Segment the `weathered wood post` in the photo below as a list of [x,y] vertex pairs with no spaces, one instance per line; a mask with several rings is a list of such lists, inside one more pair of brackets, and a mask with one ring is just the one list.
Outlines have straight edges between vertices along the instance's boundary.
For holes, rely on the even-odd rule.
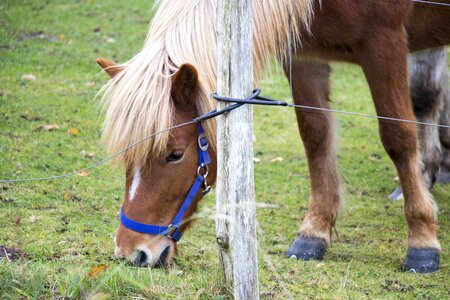
[[[251,105],[246,105],[228,114],[220,116],[217,120],[217,137],[218,173],[216,193],[217,203],[216,234],[226,282],[232,286],[235,299],[259,299],[256,224],[256,217],[253,162],[253,135],[252,130],[253,124],[252,109]],[[217,20],[218,36],[218,78],[217,89],[219,95],[240,98],[244,98],[252,93],[253,84],[252,47],[252,0],[218,0]],[[220,103],[219,108],[224,108],[228,104]]]

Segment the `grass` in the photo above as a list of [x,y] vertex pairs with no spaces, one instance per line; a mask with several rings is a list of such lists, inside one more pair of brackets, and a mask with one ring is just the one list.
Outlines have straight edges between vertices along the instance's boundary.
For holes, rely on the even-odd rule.
[[[340,242],[333,236],[333,243],[323,262],[303,262],[286,259],[283,254],[289,246],[306,211],[309,187],[306,161],[296,127],[294,113],[288,108],[257,108],[255,112],[255,154],[261,161],[255,165],[257,199],[258,207],[260,290],[262,299],[442,299],[450,297],[449,270],[450,186],[435,186],[434,195],[440,209],[440,227],[439,236],[443,250],[440,270],[436,274],[420,275],[399,272],[399,268],[406,252],[407,231],[401,202],[389,202],[386,197],[396,185],[394,167],[380,145],[376,120],[339,115],[339,162],[343,180],[346,185],[346,202],[337,226]],[[71,172],[103,158],[105,154],[99,140],[102,117],[92,100],[107,78],[99,73],[94,59],[101,56],[124,62],[134,55],[143,44],[151,14],[151,1],[84,1],[4,0],[0,4],[0,168],[0,178],[21,178],[38,177]],[[229,299],[228,288],[224,286],[215,241],[214,220],[209,217],[214,211],[214,196],[208,196],[202,203],[196,224],[179,244],[180,253],[174,265],[167,270],[132,267],[113,258],[113,235],[118,223],[118,215],[124,184],[123,171],[110,165],[103,165],[83,177],[78,176],[56,181],[0,185],[0,244],[26,253],[16,261],[0,258],[0,299],[69,299],[73,298],[88,299],[128,298],[145,299]],[[374,114],[369,92],[359,67],[336,63],[333,78],[333,108]],[[259,84],[265,95],[281,99],[289,98],[288,82],[274,66],[272,74]],[[60,129],[49,132],[35,129],[44,124],[58,124]],[[37,80],[29,81],[21,79],[23,74],[34,74]],[[71,127],[80,131],[77,135],[66,133]],[[272,163],[273,157],[283,157],[283,161]],[[95,154],[92,159],[82,153]]]

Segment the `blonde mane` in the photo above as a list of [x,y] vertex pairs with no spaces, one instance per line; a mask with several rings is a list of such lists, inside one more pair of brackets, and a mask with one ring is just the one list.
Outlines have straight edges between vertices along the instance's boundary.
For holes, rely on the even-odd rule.
[[[215,108],[215,104],[208,95],[216,89],[216,0],[161,0],[157,2],[158,8],[152,21],[144,47],[135,57],[123,64],[124,70],[108,82],[102,90],[102,102],[106,110],[103,138],[107,145],[109,152],[114,153],[145,138],[149,135],[167,128],[173,125],[174,110],[171,98],[171,77],[183,63],[189,63],[195,66],[199,74],[200,86],[197,104],[200,115]],[[257,79],[267,62],[273,54],[279,59],[284,59],[288,49],[290,17],[294,0],[253,0],[254,17],[254,74]],[[126,166],[132,169],[137,165],[142,165],[150,157],[157,157],[166,151],[170,136],[170,132],[165,132],[134,147],[123,154],[120,160]],[[293,25],[294,42],[299,42],[300,23],[307,27],[312,17],[314,0],[297,0]],[[205,123],[205,131],[214,146],[215,140],[215,120],[210,120]]]

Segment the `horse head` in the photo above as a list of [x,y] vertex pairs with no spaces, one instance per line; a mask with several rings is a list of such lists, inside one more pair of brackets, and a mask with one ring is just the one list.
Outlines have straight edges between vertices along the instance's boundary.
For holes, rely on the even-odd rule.
[[[215,179],[215,156],[211,147],[206,155],[213,157],[213,161],[202,166],[203,160],[200,156],[201,148],[209,145],[199,130],[201,125],[191,123],[185,126],[172,130],[170,136],[166,151],[156,156],[149,156],[145,163],[131,167],[126,167],[126,188],[121,213],[121,223],[116,231],[115,240],[115,257],[125,259],[139,266],[166,266],[177,253],[177,241],[190,223],[190,218],[195,211],[199,200],[203,197],[205,188],[208,184],[204,180],[208,175],[208,183],[213,183]],[[183,64],[172,77],[171,100],[173,104],[174,124],[180,124],[191,121],[199,114],[196,105],[199,82],[197,71],[192,65]],[[99,65],[112,77],[117,76],[125,67],[98,58]],[[200,187],[194,190],[194,184]],[[178,217],[177,224],[173,224]],[[192,198],[186,203],[188,197]],[[200,177],[200,182],[196,184]]]

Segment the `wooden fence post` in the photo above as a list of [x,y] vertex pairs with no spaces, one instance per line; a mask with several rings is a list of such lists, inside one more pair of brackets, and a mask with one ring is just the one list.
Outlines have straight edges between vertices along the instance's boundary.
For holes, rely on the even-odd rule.
[[[217,203],[216,234],[221,260],[224,270],[226,283],[232,286],[235,299],[259,299],[256,223],[253,160],[253,111],[251,105],[245,105],[228,114],[220,116],[217,120],[217,139],[218,172],[216,193]],[[218,78],[217,89],[219,95],[240,98],[244,98],[252,93],[253,81],[252,48],[252,0],[218,0],[217,20],[218,36]],[[220,103],[219,108],[224,108],[228,104]]]

